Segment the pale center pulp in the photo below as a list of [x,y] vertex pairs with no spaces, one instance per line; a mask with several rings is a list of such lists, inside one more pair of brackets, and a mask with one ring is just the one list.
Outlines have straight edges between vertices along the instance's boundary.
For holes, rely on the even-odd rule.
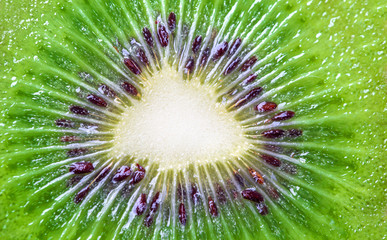
[[201,164],[232,159],[238,156],[247,149],[248,144],[244,136],[242,128],[231,113],[227,112],[225,107],[216,101],[215,93],[207,86],[200,84],[198,79],[184,80],[180,74],[171,68],[164,68],[159,72],[155,73],[153,77],[147,79],[149,83],[143,90],[139,101],[133,100],[134,105],[130,107],[123,113],[122,118],[115,131],[114,148],[113,154],[117,157],[133,157],[137,159],[146,159],[151,163],[157,163],[161,169],[183,168],[192,163]]

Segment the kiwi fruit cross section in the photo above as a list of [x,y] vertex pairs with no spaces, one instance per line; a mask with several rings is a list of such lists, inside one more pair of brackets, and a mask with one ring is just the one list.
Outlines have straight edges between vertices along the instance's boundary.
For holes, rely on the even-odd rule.
[[[0,210],[1,239],[333,239],[383,239],[387,237],[386,228],[385,143],[381,126],[385,126],[386,35],[385,8],[376,1],[369,4],[354,1],[338,3],[327,1],[204,1],[105,0],[23,4],[39,22],[17,31],[17,43],[13,44],[10,37],[3,36],[5,61],[1,94],[2,100],[0,139],[1,193],[0,202],[4,209]],[[21,10],[10,4],[7,17]],[[10,51],[16,51],[21,60],[12,60]],[[19,26],[26,22],[19,16]],[[355,19],[366,22],[366,26]]]

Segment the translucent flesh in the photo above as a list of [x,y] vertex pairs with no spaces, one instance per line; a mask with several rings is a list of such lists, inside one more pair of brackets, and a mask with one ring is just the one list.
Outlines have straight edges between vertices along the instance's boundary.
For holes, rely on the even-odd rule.
[[[199,239],[230,238],[253,239],[382,239],[386,237],[386,109],[386,6],[384,1],[161,1],[105,1],[67,3],[27,1],[17,4],[7,1],[0,1],[2,32],[0,46],[2,56],[0,90],[1,101],[0,142],[0,206],[0,239],[52,239],[98,238],[138,239],[151,238]],[[147,169],[147,177],[130,193],[125,192],[125,184],[109,185],[107,181],[100,182],[80,205],[74,204],[73,198],[87,180],[69,188],[67,183],[72,176],[68,171],[68,165],[86,158],[92,159],[99,170],[111,162],[110,153],[115,134],[110,131],[120,120],[121,113],[126,106],[119,106],[107,114],[108,121],[92,118],[73,117],[68,114],[68,105],[77,103],[88,107],[96,113],[105,114],[104,110],[97,108],[85,100],[85,94],[95,92],[99,83],[118,83],[124,78],[133,79],[133,85],[141,81],[123,69],[122,58],[113,47],[117,40],[122,44],[128,43],[131,36],[141,41],[141,27],[148,26],[154,32],[156,16],[159,12],[164,20],[172,10],[176,13],[178,21],[174,44],[165,49],[157,47],[156,54],[166,60],[181,73],[183,64],[190,54],[189,47],[196,35],[210,36],[215,28],[217,33],[214,43],[241,37],[245,45],[239,55],[246,57],[253,54],[260,59],[252,71],[260,73],[255,86],[261,86],[265,89],[261,98],[279,103],[279,110],[293,110],[297,114],[293,120],[278,124],[282,128],[301,128],[305,132],[301,139],[270,141],[261,138],[253,151],[273,154],[284,162],[296,165],[299,173],[293,175],[263,165],[251,152],[225,164],[217,162],[201,166],[192,166],[183,172],[172,170],[160,172],[151,164]],[[271,214],[264,216],[259,215],[254,204],[240,199],[234,200],[226,182],[233,174],[232,169],[240,169],[249,186],[259,188],[250,178],[246,166],[260,167],[269,180],[282,195],[279,201],[266,200]],[[188,219],[186,227],[181,227],[177,218],[178,198],[175,187],[179,184],[189,187],[191,182],[195,182],[203,196],[214,195],[217,182],[225,189],[228,201],[222,206],[215,196],[220,212],[218,219],[209,215],[206,201],[196,206],[186,200]],[[152,228],[143,227],[143,217],[136,217],[131,210],[141,192],[146,191],[151,199],[155,191],[166,193]],[[231,90],[238,74],[222,79],[221,84],[215,84],[226,65],[227,58],[217,63],[210,62],[201,72],[195,71],[193,77],[197,77],[204,83],[215,87],[219,96]],[[68,158],[65,153],[69,146],[59,142],[58,137],[73,134],[91,138],[86,146],[103,147],[98,152],[75,158]],[[99,129],[59,129],[53,124],[57,118],[64,117],[99,125]],[[236,119],[249,126],[251,136],[274,125],[248,125],[267,118],[260,114],[246,119],[247,108],[243,108]],[[261,149],[261,144],[275,144],[285,149],[284,154]],[[117,88],[125,103],[135,101]],[[83,79],[79,77],[79,72],[87,72],[94,77]],[[130,160],[113,161],[115,169]],[[179,57],[175,57],[177,49],[185,49]],[[153,71],[157,69],[156,61],[151,58]],[[84,142],[72,146],[85,146]]]

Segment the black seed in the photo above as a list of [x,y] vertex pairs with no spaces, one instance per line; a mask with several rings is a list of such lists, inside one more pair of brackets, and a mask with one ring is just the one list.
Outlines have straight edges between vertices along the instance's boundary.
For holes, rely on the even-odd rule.
[[154,213],[155,212],[156,212],[159,206],[161,200],[160,197],[160,192],[157,192],[154,196],[151,203],[150,210],[150,211]]
[[133,96],[137,96],[138,94],[138,92],[136,88],[131,84],[127,82],[123,82],[121,86],[123,87],[123,89],[131,95]]
[[204,49],[200,62],[200,66],[202,67],[207,63],[210,51],[210,50],[211,49],[207,48],[205,49]]
[[138,75],[142,73],[142,71],[140,67],[138,65],[133,59],[129,58],[125,58],[124,60],[124,64],[128,67],[128,69],[136,75]]
[[130,181],[129,180],[129,184],[133,184],[133,185],[138,183],[139,182],[145,177],[145,173],[146,171],[141,165],[137,164],[137,168],[138,168],[134,173]]
[[154,43],[152,35],[149,29],[145,27],[144,27],[142,32],[145,40],[150,47],[153,47]]
[[281,129],[270,129],[272,130],[268,130],[261,133],[262,135],[263,136],[267,138],[280,138],[284,136],[285,135],[285,131]]
[[106,96],[111,97],[109,98],[114,98],[116,95],[116,93],[109,87],[107,85],[101,84],[98,89],[100,93],[104,94]]
[[210,195],[208,198],[209,210],[211,215],[215,217],[219,216],[218,215],[218,210],[216,204]]
[[147,194],[141,194],[140,198],[136,207],[136,213],[137,215],[141,215],[145,212],[147,205],[146,200],[147,202],[146,195]]
[[257,205],[256,203],[256,206],[260,214],[263,215],[263,216],[268,214],[268,212],[269,214],[268,209],[266,205],[262,203],[258,203]]
[[264,161],[273,166],[277,167],[281,166],[281,161],[278,159],[272,156],[264,154],[262,154],[261,157]]
[[71,157],[79,156],[89,151],[88,150],[87,148],[74,148],[76,149],[72,149],[67,152],[67,154],[70,158]]
[[153,217],[159,206],[160,202],[160,197],[159,199],[160,192],[157,192],[153,198],[153,199],[150,206],[150,211],[147,215],[144,220],[144,225],[148,227],[150,227],[153,222]]
[[179,219],[180,223],[184,226],[186,223],[187,216],[186,215],[185,207],[183,203],[181,203],[179,207]]
[[92,94],[90,94],[87,96],[87,100],[88,100],[92,103],[98,106],[103,107],[107,107],[107,104],[105,100],[100,97],[97,96]]
[[240,172],[235,171],[234,174],[235,178],[237,182],[241,187],[245,186],[243,177],[238,173]]
[[243,72],[250,68],[250,67],[256,63],[257,59],[255,56],[253,56],[251,57],[243,63],[242,67],[241,68],[241,72]]
[[157,33],[158,39],[162,47],[166,47],[168,44],[169,40],[169,36],[167,31],[164,25],[160,24],[158,28],[158,32]]
[[79,203],[84,200],[84,199],[87,195],[90,189],[89,190],[89,186],[86,186],[86,187],[79,191],[76,195],[74,199],[75,204],[76,203]]
[[129,166],[124,166],[126,165],[122,166],[117,170],[117,171],[113,177],[113,181],[117,182],[120,181],[121,181],[125,179],[130,176],[131,172],[131,170]]
[[224,72],[224,75],[228,75],[229,74],[237,67],[240,62],[240,58],[238,58],[236,59],[229,64]]
[[146,171],[145,168],[138,164],[136,164],[137,167],[139,171],[141,171],[145,172]]
[[235,106],[235,107],[239,107],[244,105],[248,102],[250,101],[261,93],[263,89],[261,88],[263,87],[257,87],[248,92],[244,97],[239,100]]
[[65,119],[57,119],[55,122],[55,124],[59,127],[66,128],[70,128],[74,127],[74,123],[72,121]]
[[176,16],[174,12],[171,12],[168,18],[168,26],[170,31],[174,31],[174,30],[176,27]]
[[259,112],[266,112],[274,110],[277,106],[277,104],[273,102],[262,102],[257,105],[256,104],[255,110]]
[[260,174],[255,170],[251,168],[249,168],[249,172],[252,177],[255,181],[256,182],[260,184],[263,184],[264,182],[264,180],[261,174]]
[[77,136],[62,136],[60,139],[61,142],[74,142],[82,140]]
[[200,193],[199,193],[197,188],[195,184],[194,183],[191,187],[191,196],[194,204],[197,205],[195,204],[199,203],[200,199]]
[[244,198],[251,201],[258,203],[263,202],[264,200],[263,196],[259,193],[256,191],[252,189],[245,189],[247,190],[243,190],[241,194],[242,194],[243,198]]
[[280,121],[287,120],[291,118],[295,115],[295,112],[291,111],[285,111],[278,113],[271,118],[274,121]]
[[290,129],[286,132],[288,132],[288,136],[294,138],[301,136],[302,136],[303,132],[302,130],[298,129]]
[[184,73],[185,71],[186,75],[188,73],[192,73],[192,72],[194,68],[194,59],[193,57],[189,57],[185,65]]
[[198,35],[200,36],[197,36],[194,40],[193,44],[192,45],[192,49],[193,53],[197,53],[200,47],[201,47],[202,41],[202,36]]
[[71,172],[77,174],[88,173],[93,171],[94,169],[94,167],[92,163],[90,162],[83,162],[85,161],[81,162],[72,163],[69,168],[69,172]]
[[111,167],[106,167],[100,171],[95,180],[97,182],[101,181],[103,179],[107,176],[111,169],[109,168]]
[[149,65],[149,61],[147,57],[145,52],[140,47],[137,51],[136,55],[141,62],[146,65]]
[[70,111],[74,113],[74,114],[83,115],[87,115],[89,114],[88,110],[79,106],[73,105],[69,107]]
[[241,38],[237,38],[232,44],[229,51],[229,56],[231,56],[237,51],[240,46],[242,42],[242,39]]
[[256,74],[252,74],[248,76],[241,84],[243,86],[245,86],[256,80],[257,76]]
[[212,57],[215,62],[217,60],[224,55],[228,48],[228,42],[224,41],[226,42],[223,42],[217,45],[214,49],[213,53],[213,57]]

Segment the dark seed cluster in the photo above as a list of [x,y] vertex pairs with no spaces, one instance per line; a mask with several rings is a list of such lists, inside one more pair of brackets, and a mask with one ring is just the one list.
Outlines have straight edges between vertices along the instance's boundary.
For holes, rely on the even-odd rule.
[[245,72],[246,71],[254,65],[257,61],[257,57],[253,56],[251,57],[243,63],[241,68],[241,72]]
[[140,182],[145,176],[145,172],[146,172],[144,168],[141,165],[137,164],[135,165],[137,165],[137,169],[133,174],[132,178],[130,179],[129,184],[136,184]]
[[176,14],[172,12],[171,12],[168,18],[168,26],[170,31],[173,32],[175,30],[176,26]]
[[69,107],[71,108],[69,108],[72,113],[79,115],[88,115],[89,113],[89,111],[88,110],[84,108],[79,106],[73,106],[75,105],[71,106]]
[[251,90],[244,96],[235,103],[233,107],[238,107],[242,106],[246,104],[250,101],[254,99],[256,97],[263,91],[262,87],[258,87]]
[[262,154],[261,157],[265,162],[275,167],[280,167],[281,165],[281,161],[278,159],[272,156],[264,154]]
[[[262,116],[267,117],[263,124],[267,129],[255,130],[251,135],[272,141],[301,137],[304,132],[300,129],[282,129],[280,123],[291,119],[297,114],[293,111],[287,110],[278,112],[279,105],[272,101],[264,101],[260,99],[266,89],[256,84],[259,77],[259,72],[253,72],[256,64],[259,64],[257,56],[251,55],[244,56],[239,55],[243,50],[243,39],[239,37],[233,40],[216,43],[211,42],[206,45],[206,37],[213,39],[215,34],[208,36],[197,35],[192,42],[192,46],[187,47],[188,57],[182,62],[184,73],[188,78],[194,74],[195,67],[199,66],[201,72],[208,65],[221,65],[220,78],[236,78],[240,79],[226,95],[228,111],[242,111],[249,108],[254,116]],[[188,190],[178,184],[176,206],[177,218],[182,226],[189,224],[190,214],[188,206],[192,207],[204,206],[210,215],[216,219],[222,212],[222,206],[231,201],[243,201],[254,204],[261,215],[270,214],[264,198],[279,199],[281,195],[268,178],[265,169],[273,169],[292,174],[297,174],[297,168],[293,165],[289,164],[276,154],[253,152],[260,165],[233,170],[230,178],[223,184],[216,182],[211,193],[201,190],[199,182],[192,181],[188,183]],[[177,38],[176,31],[177,15],[171,11],[165,22],[158,19],[155,24],[155,28],[142,27],[142,37],[146,44],[137,44],[132,51],[124,50],[129,54],[123,54],[121,63],[124,71],[134,78],[123,79],[114,85],[100,84],[96,87],[96,91],[85,93],[82,97],[87,104],[69,105],[69,112],[71,116],[86,118],[101,119],[107,118],[102,111],[110,111],[125,98],[139,100],[142,83],[136,80],[145,80],[146,75],[153,62],[158,62],[159,55],[155,49],[159,46],[166,48]],[[144,179],[148,173],[141,164],[123,165],[115,167],[111,164],[102,168],[99,163],[78,160],[69,165],[69,172],[75,175],[69,186],[82,185],[74,198],[74,203],[80,203],[85,200],[89,193],[98,183],[105,179],[110,186],[125,185],[128,192]],[[164,195],[169,194],[157,189],[155,193],[144,190],[140,193],[133,210],[137,216],[145,215],[143,224],[148,227],[152,226],[161,203],[167,199]],[[56,119],[55,125],[65,130],[74,129],[88,124],[64,118]],[[94,147],[75,147],[67,151],[67,157],[76,158],[94,151]],[[83,137],[69,134],[58,138],[63,143],[79,144],[87,139]],[[282,148],[270,143],[262,146],[267,152],[282,153]],[[86,175],[92,175],[92,180],[84,184],[79,181]],[[122,53],[123,49],[115,47],[118,53]],[[223,57],[227,62],[222,65]],[[154,33],[149,29],[155,29]],[[191,201],[192,205],[186,202]]]
[[200,66],[203,67],[207,62],[209,57],[210,51],[210,50],[211,49],[207,48],[203,50],[202,56],[200,62]]
[[219,44],[214,48],[213,53],[213,57],[212,57],[214,61],[216,61],[225,54],[228,48],[228,42],[224,41],[226,42],[223,42]]
[[137,89],[131,84],[127,82],[123,82],[122,85],[123,89],[128,93],[133,96],[137,96],[139,94]]
[[234,55],[241,45],[242,43],[242,39],[240,38],[236,38],[238,39],[235,39],[230,48],[229,53],[228,55],[230,56]]
[[161,201],[160,192],[157,192],[154,196],[150,205],[148,214],[147,215],[144,220],[144,225],[148,227],[149,227],[152,225],[156,212],[158,209]]
[[189,57],[185,65],[185,73],[187,74],[192,72],[194,68],[194,59],[193,57]]
[[287,120],[291,118],[295,115],[295,113],[291,111],[283,111],[285,112],[281,112],[274,115],[271,119],[273,121],[280,121]]
[[191,196],[193,200],[193,202],[195,205],[199,203],[200,199],[200,193],[199,193],[196,185],[194,183],[191,187]]
[[208,205],[210,213],[213,217],[217,217],[218,215],[218,209],[216,204],[210,195],[208,198]]
[[147,199],[146,194],[142,193],[136,207],[136,213],[137,215],[141,215],[145,212],[147,205]]
[[179,206],[179,220],[182,225],[185,225],[187,220],[186,212],[184,203],[181,203]]
[[197,53],[199,50],[201,46],[202,42],[202,36],[197,36],[194,40],[194,41],[192,45],[192,51],[193,53]]
[[136,62],[133,59],[127,58],[125,60],[124,58],[124,63],[128,68],[130,71],[136,75],[138,75],[142,73],[141,69],[140,68]]
[[107,104],[105,100],[100,97],[97,96],[92,94],[90,94],[87,96],[87,100],[88,100],[92,103],[98,106],[103,107],[107,107]]
[[142,32],[145,40],[147,44],[151,47],[155,46],[154,45],[154,43],[152,35],[149,29],[145,27],[144,27]]
[[259,104],[255,106],[255,110],[259,112],[267,112],[272,111],[277,108],[277,104],[273,102],[263,102],[259,103]]
[[[140,182],[145,176],[146,170],[141,165],[137,164],[136,165],[137,170],[133,173],[130,166],[124,165],[119,167],[111,178],[111,182],[114,183],[124,181],[130,178],[127,182],[128,185],[132,186]],[[89,191],[93,186],[93,183],[97,183],[106,177],[107,177],[111,169],[109,165],[108,167],[105,167],[97,173],[92,181],[90,182],[75,195],[74,202],[78,203],[82,202],[87,195]],[[91,174],[95,169],[91,162],[82,161],[80,162],[76,162],[71,164],[69,168],[69,172],[76,174]]]
[[241,60],[240,58],[237,58],[234,60],[229,64],[224,72],[224,75],[228,75],[229,74],[236,69],[239,64]]
[[158,38],[161,46],[163,47],[167,47],[169,42],[169,35],[167,31],[165,26],[161,24],[160,24],[158,28]]
[[245,189],[247,190],[243,190],[241,194],[242,194],[243,198],[244,198],[251,201],[258,203],[260,203],[264,201],[264,199],[262,195],[256,191],[251,189]]
[[128,166],[124,166],[126,165],[122,166],[117,170],[117,171],[113,177],[113,179],[112,180],[116,182],[124,180],[130,176],[131,174],[131,168]]

